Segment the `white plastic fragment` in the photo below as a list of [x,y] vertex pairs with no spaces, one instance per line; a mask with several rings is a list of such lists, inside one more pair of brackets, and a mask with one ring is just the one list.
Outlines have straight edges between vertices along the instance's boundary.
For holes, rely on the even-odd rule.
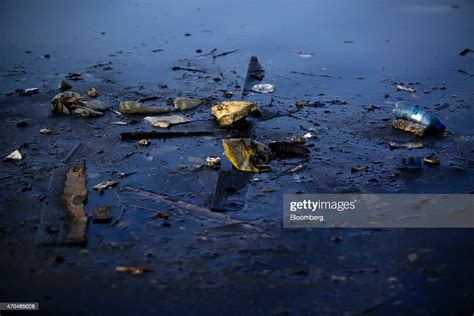
[[399,84],[399,85],[396,86],[398,91],[404,91],[413,93],[417,91],[415,89],[411,87],[407,87]]
[[300,51],[299,53],[298,51],[298,56],[301,58],[309,58],[313,56],[314,54],[315,53],[311,53]]
[[270,93],[274,92],[274,85],[270,84],[257,84],[252,87],[252,91],[260,93]]
[[23,158],[19,150],[16,150],[14,151],[3,159],[6,161],[15,160],[21,160]]
[[170,115],[166,116],[148,116],[143,119],[148,122],[152,125],[156,127],[165,128],[167,128],[172,125],[180,124],[190,122],[190,119],[180,115]]

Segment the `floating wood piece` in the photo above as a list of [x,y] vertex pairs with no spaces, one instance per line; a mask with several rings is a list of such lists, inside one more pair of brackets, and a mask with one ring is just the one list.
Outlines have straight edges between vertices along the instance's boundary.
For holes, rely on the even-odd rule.
[[310,153],[308,149],[302,146],[301,144],[292,142],[273,142],[269,144],[269,147],[272,152],[273,157],[278,158],[282,158],[303,157],[308,157]]
[[167,138],[190,137],[196,137],[213,136],[216,134],[212,131],[181,131],[173,132],[151,131],[138,131],[134,132],[125,132],[120,134],[120,138],[123,140],[139,140],[144,139],[163,138],[163,139]]
[[394,142],[389,142],[388,145],[391,150],[396,149],[402,148],[407,149],[415,149],[422,148],[424,147],[423,143],[419,142],[400,143]]
[[226,55],[234,53],[238,51],[238,49],[236,49],[229,51],[225,51],[225,52],[214,55],[213,54],[213,59],[217,59],[215,58],[226,56]]
[[420,124],[401,119],[395,119],[397,120],[393,120],[392,124],[393,128],[407,132],[411,133],[419,137],[425,137],[428,132],[428,131],[427,127]]
[[87,190],[85,170],[85,165],[76,165],[69,168],[67,173],[62,198],[66,204],[66,242],[73,244],[85,244],[86,242],[87,222],[88,220],[84,204],[87,198]]
[[110,211],[110,206],[96,206],[98,207],[94,207],[93,214],[93,223],[110,223],[112,220],[111,212]]
[[84,204],[87,198],[87,191],[85,169],[85,165],[74,165],[70,167],[63,166],[54,170],[51,178],[46,207],[42,214],[40,225],[37,236],[36,245],[42,245],[86,246],[87,241],[86,237],[87,227],[87,217]]
[[245,81],[244,82],[242,94],[241,98],[243,99],[251,90],[254,85],[255,84],[261,81],[265,76],[265,72],[263,68],[259,62],[257,57],[256,56],[252,56],[249,62],[248,68]]
[[234,170],[221,170],[219,173],[217,182],[215,188],[211,206],[211,211],[218,212],[239,211],[244,208],[246,201],[246,197],[248,189],[247,186],[250,180],[251,174],[239,172]]

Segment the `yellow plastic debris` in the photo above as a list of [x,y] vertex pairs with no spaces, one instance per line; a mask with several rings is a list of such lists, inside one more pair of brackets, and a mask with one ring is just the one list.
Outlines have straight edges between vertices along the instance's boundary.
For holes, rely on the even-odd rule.
[[271,158],[271,151],[267,146],[261,143],[248,139],[238,138],[240,139],[223,139],[222,142],[224,149],[224,154],[229,160],[235,168],[241,171],[254,172],[260,172],[267,171],[271,168],[267,164]]

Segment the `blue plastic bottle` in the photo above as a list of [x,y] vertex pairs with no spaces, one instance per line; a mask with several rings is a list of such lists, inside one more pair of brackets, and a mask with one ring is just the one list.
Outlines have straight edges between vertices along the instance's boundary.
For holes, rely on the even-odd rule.
[[426,112],[419,108],[415,105],[409,102],[405,101],[399,101],[395,103],[395,107],[392,112],[396,118],[401,119],[408,120],[425,126],[437,132],[441,132],[445,131],[446,127],[439,120],[435,114]]

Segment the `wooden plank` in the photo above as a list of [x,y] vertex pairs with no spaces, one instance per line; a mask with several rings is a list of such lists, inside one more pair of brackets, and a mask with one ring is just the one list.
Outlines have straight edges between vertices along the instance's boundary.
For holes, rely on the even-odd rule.
[[214,136],[215,133],[212,131],[182,131],[172,132],[150,131],[138,131],[134,132],[125,132],[120,134],[120,138],[123,140],[139,140],[144,139],[167,138],[188,137],[201,136],[199,137],[208,136]]
[[86,238],[87,226],[87,217],[84,204],[87,198],[87,191],[85,169],[85,165],[74,165],[70,167],[66,166],[62,166],[54,170],[51,177],[45,209],[43,210],[36,241],[36,245],[54,245],[77,246],[85,246],[87,242]]

